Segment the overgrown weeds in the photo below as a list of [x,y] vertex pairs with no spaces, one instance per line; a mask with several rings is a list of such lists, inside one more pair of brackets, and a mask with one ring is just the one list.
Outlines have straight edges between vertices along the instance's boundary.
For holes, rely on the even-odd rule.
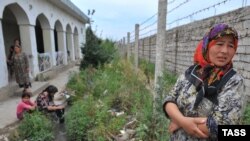
[[31,114],[27,113],[26,112],[25,117],[20,124],[17,129],[16,129],[10,134],[9,139],[9,140],[14,141],[25,141],[23,140],[32,141],[53,141],[54,139],[53,126],[52,128],[51,122],[50,120],[46,118],[43,114],[37,111],[36,111]]
[[139,65],[140,69],[143,71],[147,78],[147,82],[150,83],[152,83],[149,81],[154,79],[155,69],[155,65],[152,63],[144,59],[141,59]]
[[[168,139],[167,131],[166,126],[167,128],[168,121],[160,110],[158,115],[154,115],[153,110],[153,96],[147,88],[147,78],[145,75],[145,71],[149,65],[150,78],[153,78],[153,67],[145,62],[143,71],[137,70],[134,69],[131,63],[123,60],[113,60],[110,64],[106,64],[102,67],[95,69],[90,67],[84,70],[79,74],[74,76],[68,85],[68,89],[74,89],[78,97],[79,101],[74,104],[67,113],[66,122],[67,133],[70,139],[73,138],[78,141],[89,140],[97,141],[108,140],[112,140],[120,134],[120,130],[125,129],[125,125],[132,120],[136,118],[136,124],[132,127],[136,132],[132,137],[136,140],[161,141]],[[167,90],[174,84],[174,80],[169,81],[164,81],[162,88]],[[164,79],[174,79],[170,74],[164,75]],[[161,107],[162,102],[158,101],[158,107]],[[93,114],[86,113],[88,111]],[[80,126],[82,127],[75,127]]]

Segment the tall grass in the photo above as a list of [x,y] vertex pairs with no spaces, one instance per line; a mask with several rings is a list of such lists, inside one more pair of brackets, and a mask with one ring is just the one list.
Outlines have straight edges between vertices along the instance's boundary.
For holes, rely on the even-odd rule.
[[140,59],[139,66],[142,71],[143,71],[147,78],[147,82],[149,83],[151,82],[149,81],[154,79],[155,69],[155,65],[152,63],[144,59]]

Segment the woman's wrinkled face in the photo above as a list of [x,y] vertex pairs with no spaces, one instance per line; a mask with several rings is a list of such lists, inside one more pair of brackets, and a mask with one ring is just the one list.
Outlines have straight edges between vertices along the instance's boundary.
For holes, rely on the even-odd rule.
[[222,67],[228,64],[232,59],[236,51],[235,48],[236,48],[234,44],[234,39],[233,37],[229,35],[230,36],[224,36],[220,38],[217,39],[215,44],[209,48],[208,52],[209,60],[210,62],[219,67]]

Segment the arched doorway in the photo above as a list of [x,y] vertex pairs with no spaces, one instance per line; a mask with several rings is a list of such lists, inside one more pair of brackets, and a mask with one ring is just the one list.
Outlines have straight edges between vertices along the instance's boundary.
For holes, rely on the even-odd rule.
[[[13,44],[14,46],[14,40],[17,39],[21,40],[22,42],[22,38],[20,35],[20,29],[19,25],[28,24],[29,24],[28,16],[27,15],[23,8],[21,7],[16,3],[15,4],[11,4],[6,6],[4,9],[3,14],[2,25],[4,44],[6,58],[10,58],[10,48]],[[10,83],[10,82],[14,82],[15,79],[13,74],[11,70],[11,66],[8,65],[8,74],[4,75],[9,77],[7,81]],[[25,50],[25,46],[22,46],[22,50]]]
[[66,64],[64,44],[64,34],[63,27],[60,21],[58,19],[55,23],[54,28],[54,33],[55,45],[55,49],[56,63],[57,67],[59,65]]
[[37,50],[39,54],[45,53],[44,52],[44,47],[43,36],[43,32],[41,26],[41,24],[38,18],[36,20],[35,32],[36,34]]
[[48,70],[52,67],[53,61],[53,54],[54,50],[52,49],[51,36],[51,32],[53,32],[50,27],[49,21],[48,20],[44,14],[40,14],[37,18],[36,20],[36,24],[35,28],[37,45],[38,56],[38,60],[39,70],[40,72]]

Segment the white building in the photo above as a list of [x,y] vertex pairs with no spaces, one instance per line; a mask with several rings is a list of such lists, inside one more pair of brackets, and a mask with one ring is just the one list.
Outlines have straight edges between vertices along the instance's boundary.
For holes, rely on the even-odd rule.
[[68,0],[0,0],[0,72],[1,76],[0,83],[0,88],[6,86],[10,83],[9,74],[6,62],[6,58],[8,55],[10,46],[14,44],[14,39],[19,38],[21,41],[22,51],[26,53],[29,57],[30,67],[30,73],[32,78],[36,77],[39,73],[49,70],[54,67],[62,65],[66,65],[79,59],[82,57],[80,48],[81,44],[85,42],[85,24],[89,22],[89,18],[72,3]]

